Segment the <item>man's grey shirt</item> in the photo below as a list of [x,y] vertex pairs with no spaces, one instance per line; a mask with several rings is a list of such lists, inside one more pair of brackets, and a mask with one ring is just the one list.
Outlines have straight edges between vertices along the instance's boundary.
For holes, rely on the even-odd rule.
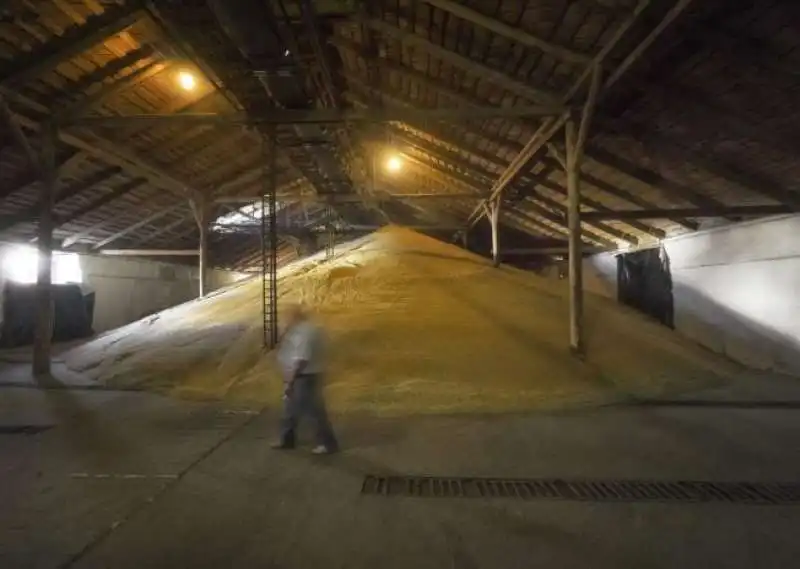
[[307,361],[306,365],[300,370],[300,374],[321,374],[324,370],[324,335],[322,329],[312,321],[305,320],[288,329],[281,342],[278,353],[278,361],[284,374],[288,378],[298,361]]

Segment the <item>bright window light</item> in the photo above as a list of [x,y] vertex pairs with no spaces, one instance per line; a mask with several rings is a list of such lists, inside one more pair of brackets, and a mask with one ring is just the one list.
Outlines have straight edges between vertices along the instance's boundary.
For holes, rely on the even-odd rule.
[[393,156],[387,161],[386,166],[387,170],[391,172],[397,172],[402,168],[402,163],[399,157]]
[[[8,250],[3,258],[3,269],[9,280],[25,284],[32,284],[37,281],[38,263],[38,251],[35,247],[23,246],[17,246]],[[52,259],[52,282],[56,284],[81,283],[83,279],[79,255],[75,253],[54,252]]]
[[196,80],[193,74],[187,71],[181,71],[178,75],[178,82],[181,87],[185,90],[190,91],[194,89],[196,85]]
[[52,264],[53,276],[53,282],[56,284],[64,284],[71,283],[78,284],[83,281],[83,278],[79,254],[75,253],[59,252],[54,252]]
[[[237,227],[261,227],[261,218],[263,214],[261,201],[258,200],[222,215],[217,218],[211,225],[211,230],[219,232],[236,232]],[[287,204],[287,202],[276,202],[276,213],[282,210]]]

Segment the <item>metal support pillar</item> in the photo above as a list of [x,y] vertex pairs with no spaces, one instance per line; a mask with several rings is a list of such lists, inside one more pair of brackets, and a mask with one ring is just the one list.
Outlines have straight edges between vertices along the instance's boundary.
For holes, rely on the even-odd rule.
[[582,245],[580,207],[580,168],[585,144],[600,85],[600,66],[595,66],[592,71],[590,87],[580,120],[580,126],[576,125],[574,117],[570,116],[565,123],[566,154],[565,159],[568,195],[568,241],[570,337],[570,350],[581,358],[585,352],[583,329],[583,298]]
[[38,259],[37,282],[35,292],[35,323],[32,365],[33,376],[47,376],[51,370],[51,348],[53,324],[52,269],[53,232],[54,224],[53,210],[58,173],[56,159],[56,143],[58,134],[56,128],[49,124],[44,124],[42,131],[42,179],[40,199],[40,214],[38,228]]
[[262,311],[263,321],[263,346],[268,349],[273,349],[278,343],[277,290],[277,254],[278,244],[276,210],[277,175],[276,157],[277,153],[275,128],[271,128],[267,140],[262,139],[262,158],[263,164],[260,229],[261,233]]

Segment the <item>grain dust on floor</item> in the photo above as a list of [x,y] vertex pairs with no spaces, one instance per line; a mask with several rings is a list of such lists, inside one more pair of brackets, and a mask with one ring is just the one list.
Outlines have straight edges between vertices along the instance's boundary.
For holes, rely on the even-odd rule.
[[[507,267],[495,268],[481,257],[407,229],[389,227],[339,248],[334,258],[326,261],[323,253],[285,266],[278,272],[280,301],[299,300],[311,306],[328,331],[331,371],[326,394],[334,411],[362,411],[385,414],[517,411],[601,404],[629,397],[651,397],[717,384],[736,373],[736,367],[662,326],[610,300],[591,295],[586,298],[586,336],[588,355],[584,363],[568,354],[568,309],[565,283]],[[121,328],[64,354],[69,368],[112,386],[136,386],[184,397],[227,398],[246,403],[259,404],[278,402],[282,384],[272,354],[262,352],[261,279],[252,279]]]

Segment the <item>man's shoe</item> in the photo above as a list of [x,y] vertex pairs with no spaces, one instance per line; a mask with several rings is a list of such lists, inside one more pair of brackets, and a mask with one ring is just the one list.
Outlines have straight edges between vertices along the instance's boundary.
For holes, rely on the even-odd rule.
[[270,445],[270,448],[274,450],[290,450],[294,448],[294,445],[281,442],[275,442]]
[[312,449],[312,454],[317,455],[327,455],[332,454],[336,452],[336,450],[331,448],[324,445],[319,445]]

